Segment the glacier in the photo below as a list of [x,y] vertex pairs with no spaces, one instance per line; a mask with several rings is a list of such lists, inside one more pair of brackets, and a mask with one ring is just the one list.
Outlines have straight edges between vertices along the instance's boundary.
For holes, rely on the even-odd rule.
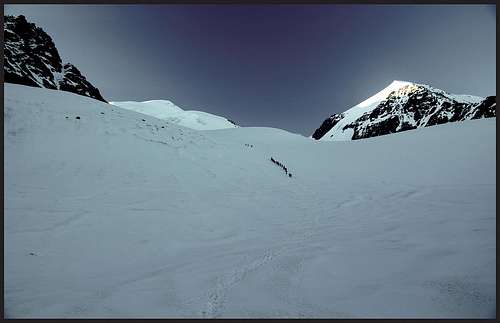
[[[4,306],[6,318],[383,318],[491,318],[496,316],[496,118],[444,124],[401,133],[353,141],[317,141],[276,128],[246,127],[197,131],[169,119],[164,120],[67,92],[5,83],[4,116]],[[272,156],[285,163],[294,178],[289,178],[268,160]]]

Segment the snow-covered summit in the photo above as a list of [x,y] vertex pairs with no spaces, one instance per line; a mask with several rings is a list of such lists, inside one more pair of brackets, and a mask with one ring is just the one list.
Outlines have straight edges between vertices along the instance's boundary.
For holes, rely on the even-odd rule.
[[[351,131],[344,131],[343,128],[363,115],[363,114],[371,111],[391,93],[405,86],[413,84],[409,82],[395,80],[380,91],[365,100],[339,115],[335,114],[325,121],[322,127],[318,128],[312,136],[315,139],[321,139],[328,131],[328,137],[331,138],[335,137],[336,140],[347,140],[351,139],[352,135]],[[323,128],[327,127],[332,124],[335,124],[327,130]],[[318,135],[322,132],[321,136]]]
[[383,89],[357,105],[349,110],[348,111],[358,108],[369,108],[374,106],[374,105],[379,103],[386,98],[390,94],[394,91],[398,90],[406,86],[412,85],[415,83],[405,81],[395,80]]
[[496,98],[492,96],[485,98],[469,95],[462,95],[450,94],[444,91],[425,84],[395,80],[383,89],[369,98],[340,114],[334,114],[324,121],[322,125],[310,136],[316,140],[331,141],[358,139],[371,137],[449,122],[461,121],[465,120],[496,116]]
[[137,112],[174,123],[185,127],[197,130],[214,130],[219,129],[234,128],[238,127],[235,123],[226,118],[201,111],[192,110],[188,111],[184,110],[168,100],[148,100],[150,101],[138,102],[132,101],[114,102],[110,102],[110,104],[129,110]]

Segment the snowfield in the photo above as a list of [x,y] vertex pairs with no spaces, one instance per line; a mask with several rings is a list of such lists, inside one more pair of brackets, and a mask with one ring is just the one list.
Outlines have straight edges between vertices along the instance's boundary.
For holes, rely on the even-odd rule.
[[[476,318],[496,317],[496,122],[494,118],[452,123],[357,141],[321,142],[274,128],[241,128],[199,131],[71,93],[5,83],[4,120],[4,284],[5,317],[13,318],[182,317],[319,318],[323,317]],[[294,177],[290,178],[270,161],[271,156],[284,163]]]
[[113,102],[109,103],[124,109],[130,110],[158,118],[185,127],[197,130],[212,130],[230,128],[236,128],[237,126],[225,118],[201,111],[185,111],[170,101],[166,100],[149,100],[151,101],[137,102],[133,101]]

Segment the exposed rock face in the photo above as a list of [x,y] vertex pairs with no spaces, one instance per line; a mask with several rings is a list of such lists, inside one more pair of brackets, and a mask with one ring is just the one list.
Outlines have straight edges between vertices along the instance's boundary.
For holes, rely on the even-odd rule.
[[333,114],[323,122],[321,126],[317,129],[315,131],[312,135],[312,138],[318,140],[324,136],[331,129],[343,118],[343,116],[338,114]]
[[[490,96],[483,99],[477,97],[449,94],[441,90],[420,84],[408,84],[392,92],[376,106],[342,127],[343,132],[352,128],[352,140],[372,137],[451,122],[482,118],[496,117],[496,96]],[[335,114],[328,118],[323,123],[311,136],[315,139],[320,139],[332,129],[350,110],[340,114]]]
[[474,108],[474,112],[472,115],[471,119],[488,118],[492,117],[496,117],[496,96],[488,96],[479,104]]
[[26,21],[25,17],[21,15],[17,17],[6,15],[4,18],[4,81],[8,83],[15,83],[29,86],[63,90],[90,97],[105,102],[98,89],[88,82],[78,69],[71,64],[63,64],[56,47],[50,36],[34,24]]
[[74,65],[68,63],[63,66],[63,73],[64,77],[59,83],[61,90],[76,93],[81,95],[90,97],[106,102],[102,97],[98,89],[88,82],[86,79]]
[[230,119],[227,119],[230,123],[234,125],[239,127],[239,125],[237,123]]

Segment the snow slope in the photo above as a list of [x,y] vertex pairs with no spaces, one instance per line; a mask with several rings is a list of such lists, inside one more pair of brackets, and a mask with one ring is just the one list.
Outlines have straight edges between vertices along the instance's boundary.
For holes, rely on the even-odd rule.
[[[67,92],[5,84],[4,133],[4,296],[6,317],[153,317],[363,317],[367,318],[388,317],[496,317],[496,200],[495,119],[483,119],[443,125],[358,141],[318,142],[274,128],[235,128],[200,132]],[[283,162],[294,175],[290,179],[269,160],[271,156]]]
[[189,128],[199,130],[209,130],[229,128],[236,128],[237,126],[225,118],[201,111],[185,111],[168,100],[149,100],[151,101],[137,102],[132,101],[116,102],[110,102],[110,104],[129,110],[152,116],[159,119],[167,120],[173,123]]

